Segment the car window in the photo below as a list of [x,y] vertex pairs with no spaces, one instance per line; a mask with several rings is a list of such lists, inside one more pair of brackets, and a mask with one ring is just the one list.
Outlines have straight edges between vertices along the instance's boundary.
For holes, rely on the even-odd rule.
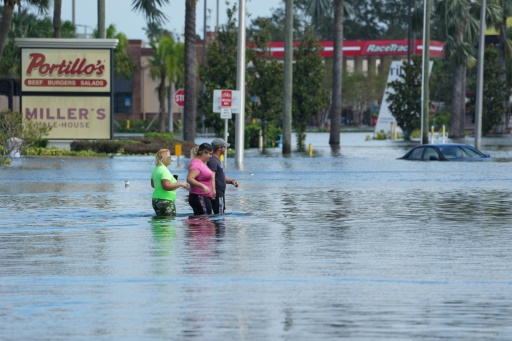
[[452,146],[447,146],[445,147],[441,147],[441,151],[443,155],[446,159],[451,159],[461,157],[462,154],[460,149],[456,147]]
[[462,147],[463,152],[464,150],[465,157],[472,158],[478,158],[485,157],[482,153],[475,149],[474,149],[467,147]]
[[435,159],[439,159],[439,156],[436,149],[432,147],[426,147],[423,156],[423,160],[425,160],[427,161],[431,159],[431,157],[435,157]]
[[417,160],[421,160],[424,149],[423,147],[419,147],[419,148],[414,149],[409,156],[408,159]]

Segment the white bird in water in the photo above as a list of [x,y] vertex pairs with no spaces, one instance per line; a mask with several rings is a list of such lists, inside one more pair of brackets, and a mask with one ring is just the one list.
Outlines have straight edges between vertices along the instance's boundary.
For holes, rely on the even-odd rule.
[[129,187],[130,184],[128,180],[125,180],[125,187]]

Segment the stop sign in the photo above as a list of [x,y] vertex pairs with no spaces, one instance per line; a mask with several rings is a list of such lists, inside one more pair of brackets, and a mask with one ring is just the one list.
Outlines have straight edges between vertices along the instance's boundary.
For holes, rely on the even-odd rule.
[[183,107],[185,103],[185,93],[184,89],[181,89],[177,90],[174,96],[174,100],[176,104],[180,107]]

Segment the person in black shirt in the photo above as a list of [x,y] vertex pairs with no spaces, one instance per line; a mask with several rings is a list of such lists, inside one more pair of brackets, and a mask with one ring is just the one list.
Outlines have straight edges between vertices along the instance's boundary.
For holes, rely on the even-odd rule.
[[230,178],[225,175],[222,162],[220,160],[221,155],[223,155],[226,149],[230,144],[224,140],[216,137],[211,144],[213,147],[213,155],[207,163],[207,166],[212,170],[215,180],[212,195],[212,205],[214,214],[224,214],[225,208],[225,194],[226,184],[232,184],[237,188],[239,183],[235,180]]

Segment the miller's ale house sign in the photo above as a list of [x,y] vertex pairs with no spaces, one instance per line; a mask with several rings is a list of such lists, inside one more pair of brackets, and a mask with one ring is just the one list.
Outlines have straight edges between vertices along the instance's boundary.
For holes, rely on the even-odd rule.
[[113,73],[113,49],[117,44],[117,40],[111,39],[17,39],[16,41],[21,50],[21,105],[23,120],[29,119],[38,124],[51,127],[48,139],[112,139],[113,89],[112,85]]

